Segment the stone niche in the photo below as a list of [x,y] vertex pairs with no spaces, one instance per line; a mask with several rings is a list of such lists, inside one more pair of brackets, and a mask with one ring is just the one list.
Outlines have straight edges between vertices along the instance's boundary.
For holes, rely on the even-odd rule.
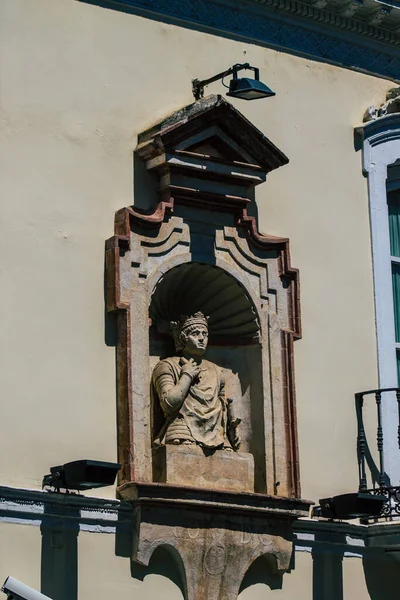
[[290,569],[292,550],[291,521],[307,514],[311,503],[300,498],[293,357],[293,341],[301,336],[298,271],[291,267],[288,240],[261,234],[256,226],[254,187],[264,182],[269,172],[287,163],[289,159],[241,114],[220,96],[210,96],[182,109],[140,134],[136,153],[159,183],[159,202],[152,213],[126,207],[115,213],[115,235],[106,242],[107,309],[117,313],[118,451],[121,465],[118,496],[134,505],[134,561],[147,565],[154,550],[161,545],[173,549],[185,572],[183,586],[188,600],[231,600],[236,599],[243,576],[257,557],[267,555],[271,569],[281,573]]

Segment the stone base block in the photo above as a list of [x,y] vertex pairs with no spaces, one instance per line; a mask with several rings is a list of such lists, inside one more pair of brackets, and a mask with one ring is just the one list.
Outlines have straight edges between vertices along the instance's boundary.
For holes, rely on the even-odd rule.
[[236,492],[254,492],[254,457],[248,453],[231,452],[223,450],[216,450],[212,455],[206,455],[200,446],[167,445],[153,449],[153,477],[156,482],[222,490]]

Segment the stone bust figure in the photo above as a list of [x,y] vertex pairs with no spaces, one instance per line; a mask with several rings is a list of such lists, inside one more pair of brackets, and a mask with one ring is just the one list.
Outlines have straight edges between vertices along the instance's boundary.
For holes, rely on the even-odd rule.
[[164,424],[154,440],[154,445],[171,444],[197,445],[210,450],[220,449],[238,451],[240,444],[238,429],[240,419],[234,418],[232,400],[225,397],[225,384],[223,371],[219,366],[203,358],[208,342],[208,320],[200,311],[191,316],[182,316],[179,321],[171,324],[177,355],[161,360],[154,369],[152,377],[152,388],[153,402],[158,402],[165,418]]

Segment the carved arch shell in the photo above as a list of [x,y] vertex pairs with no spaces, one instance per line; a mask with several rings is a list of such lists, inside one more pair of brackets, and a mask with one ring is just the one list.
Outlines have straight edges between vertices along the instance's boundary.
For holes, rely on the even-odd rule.
[[169,329],[169,323],[183,315],[189,315],[201,310],[209,319],[210,336],[214,338],[224,338],[257,340],[260,328],[259,321],[256,308],[243,287],[235,278],[220,267],[201,263],[185,263],[169,270],[160,280],[156,286],[151,299],[149,315],[153,323],[161,333],[167,333]]

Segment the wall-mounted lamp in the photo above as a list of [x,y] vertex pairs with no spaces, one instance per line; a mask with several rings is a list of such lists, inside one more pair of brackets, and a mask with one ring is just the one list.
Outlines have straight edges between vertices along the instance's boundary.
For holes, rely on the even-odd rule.
[[92,460],[77,460],[65,464],[61,466],[50,467],[50,474],[46,475],[43,479],[42,487],[51,487],[58,491],[61,489],[70,490],[85,490],[113,485],[118,471],[122,466],[118,463],[111,463]]
[[331,498],[319,499],[319,506],[312,508],[312,516],[332,519],[349,520],[359,518],[379,517],[385,502],[387,500],[385,496],[358,492],[339,495]]
[[[244,64],[236,64],[226,71],[220,73],[206,80],[200,80],[196,79],[192,80],[192,89],[195,99],[198,100],[204,96],[204,87],[218,80],[222,80],[223,85],[228,88],[224,83],[224,78],[232,74],[234,75],[229,84],[229,89],[228,96],[249,100],[274,96],[276,94],[269,87],[259,80],[259,69],[250,65],[248,62]],[[254,79],[250,78],[238,78],[238,72],[245,69],[254,71]]]

